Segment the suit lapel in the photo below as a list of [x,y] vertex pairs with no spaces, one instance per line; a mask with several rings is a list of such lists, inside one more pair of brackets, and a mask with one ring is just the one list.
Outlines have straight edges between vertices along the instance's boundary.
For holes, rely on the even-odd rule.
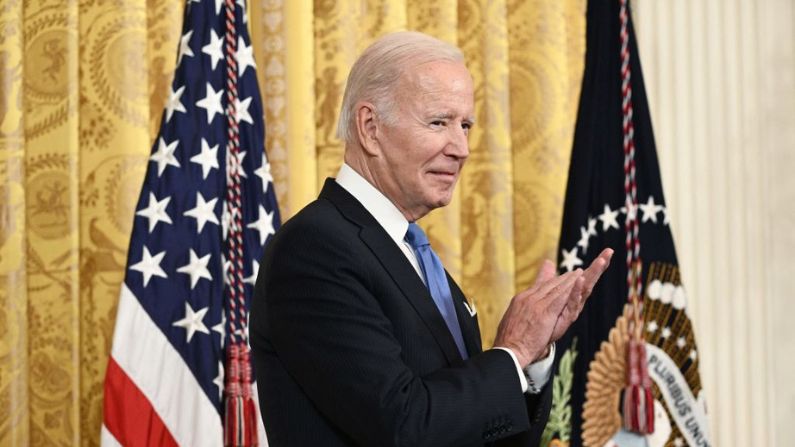
[[[429,329],[450,364],[458,363],[463,360],[444,320],[425,285],[403,253],[380,225],[354,197],[332,179],[327,179],[319,197],[329,200],[336,205],[343,215],[361,227],[359,236],[372,252]],[[460,302],[455,308],[461,320]],[[465,341],[468,348],[470,343]]]
[[360,236],[379,260],[382,265],[398,286],[428,327],[450,363],[456,363],[463,360],[452,336],[441,314],[435,304],[427,288],[414,269],[394,242],[380,227],[376,228],[370,227],[362,229]]
[[469,311],[464,305],[467,301],[463,293],[452,278],[448,272],[447,277],[450,287],[454,304],[466,347],[468,352],[471,356],[482,352],[482,347],[481,336],[477,319],[477,315],[471,315]]

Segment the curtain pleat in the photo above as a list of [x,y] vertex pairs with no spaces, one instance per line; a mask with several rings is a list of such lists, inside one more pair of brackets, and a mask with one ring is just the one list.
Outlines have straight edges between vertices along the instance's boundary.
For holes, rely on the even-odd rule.
[[471,153],[461,179],[460,191],[461,197],[461,283],[470,300],[479,311],[479,321],[486,346],[490,344],[498,322],[508,302],[515,292],[513,284],[514,265],[512,216],[514,208],[511,201],[512,187],[509,83],[508,36],[505,1],[466,0],[459,2],[459,42],[475,82],[476,123],[470,135]]
[[0,13],[0,23],[4,30],[0,35],[0,443],[8,445],[30,445],[30,407],[28,387],[30,361],[28,353],[28,300],[26,270],[25,239],[26,218],[25,171],[25,139],[22,100],[24,88],[24,11],[22,0],[7,3]]
[[79,61],[78,45],[79,37],[77,1],[67,1],[59,8],[53,8],[41,3],[23,2],[23,77],[24,164],[25,220],[23,242],[25,264],[27,319],[18,326],[26,332],[28,361],[24,373],[27,382],[29,411],[27,421],[29,441],[33,445],[45,439],[64,445],[79,444],[79,322],[79,212],[78,187],[80,162],[78,149]]
[[511,127],[512,145],[514,246],[516,263],[515,286],[517,290],[529,286],[544,259],[556,259],[556,248],[559,235],[566,180],[584,62],[585,40],[584,18],[586,5],[585,0],[568,0],[557,2],[536,1],[514,1],[508,12],[511,101]]

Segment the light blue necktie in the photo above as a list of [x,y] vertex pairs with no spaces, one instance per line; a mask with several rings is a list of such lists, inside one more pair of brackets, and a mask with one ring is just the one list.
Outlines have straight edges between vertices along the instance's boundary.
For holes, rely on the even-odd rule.
[[414,250],[417,256],[426,284],[435,303],[442,315],[463,359],[467,359],[468,355],[457,316],[455,310],[449,285],[446,275],[439,258],[431,248],[428,240],[422,229],[416,223],[410,223],[406,234],[405,239]]

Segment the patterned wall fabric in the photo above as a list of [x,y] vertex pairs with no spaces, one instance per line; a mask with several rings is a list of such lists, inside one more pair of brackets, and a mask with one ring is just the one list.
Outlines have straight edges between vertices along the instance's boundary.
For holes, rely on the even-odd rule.
[[[183,2],[174,0],[5,0],[0,8],[0,445],[97,445],[101,418],[102,387],[134,209],[173,71]],[[432,213],[421,222],[445,264],[478,308],[485,344],[491,344],[498,320],[514,292],[530,283],[542,259],[555,257],[584,50],[584,0],[441,0],[436,2],[371,0],[262,0],[250,2],[249,20],[264,98],[268,150],[282,214],[286,219],[315,197],[324,178],[337,172],[344,151],[334,132],[346,74],[357,54],[381,34],[402,29],[417,29],[461,46],[476,83],[477,124],[469,139],[472,151],[452,205]]]

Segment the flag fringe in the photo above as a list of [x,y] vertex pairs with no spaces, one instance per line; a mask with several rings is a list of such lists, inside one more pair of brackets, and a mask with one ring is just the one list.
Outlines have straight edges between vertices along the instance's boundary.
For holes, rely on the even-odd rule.
[[226,372],[225,399],[224,428],[224,446],[229,447],[254,447],[258,446],[257,427],[257,413],[252,394],[251,379],[250,351],[246,343],[233,343],[228,348]]
[[651,386],[651,381],[647,370],[645,343],[642,339],[638,340],[630,338],[627,347],[627,385],[624,389],[622,406],[623,412],[623,425],[626,430],[641,434],[650,434],[654,432],[654,399]]

